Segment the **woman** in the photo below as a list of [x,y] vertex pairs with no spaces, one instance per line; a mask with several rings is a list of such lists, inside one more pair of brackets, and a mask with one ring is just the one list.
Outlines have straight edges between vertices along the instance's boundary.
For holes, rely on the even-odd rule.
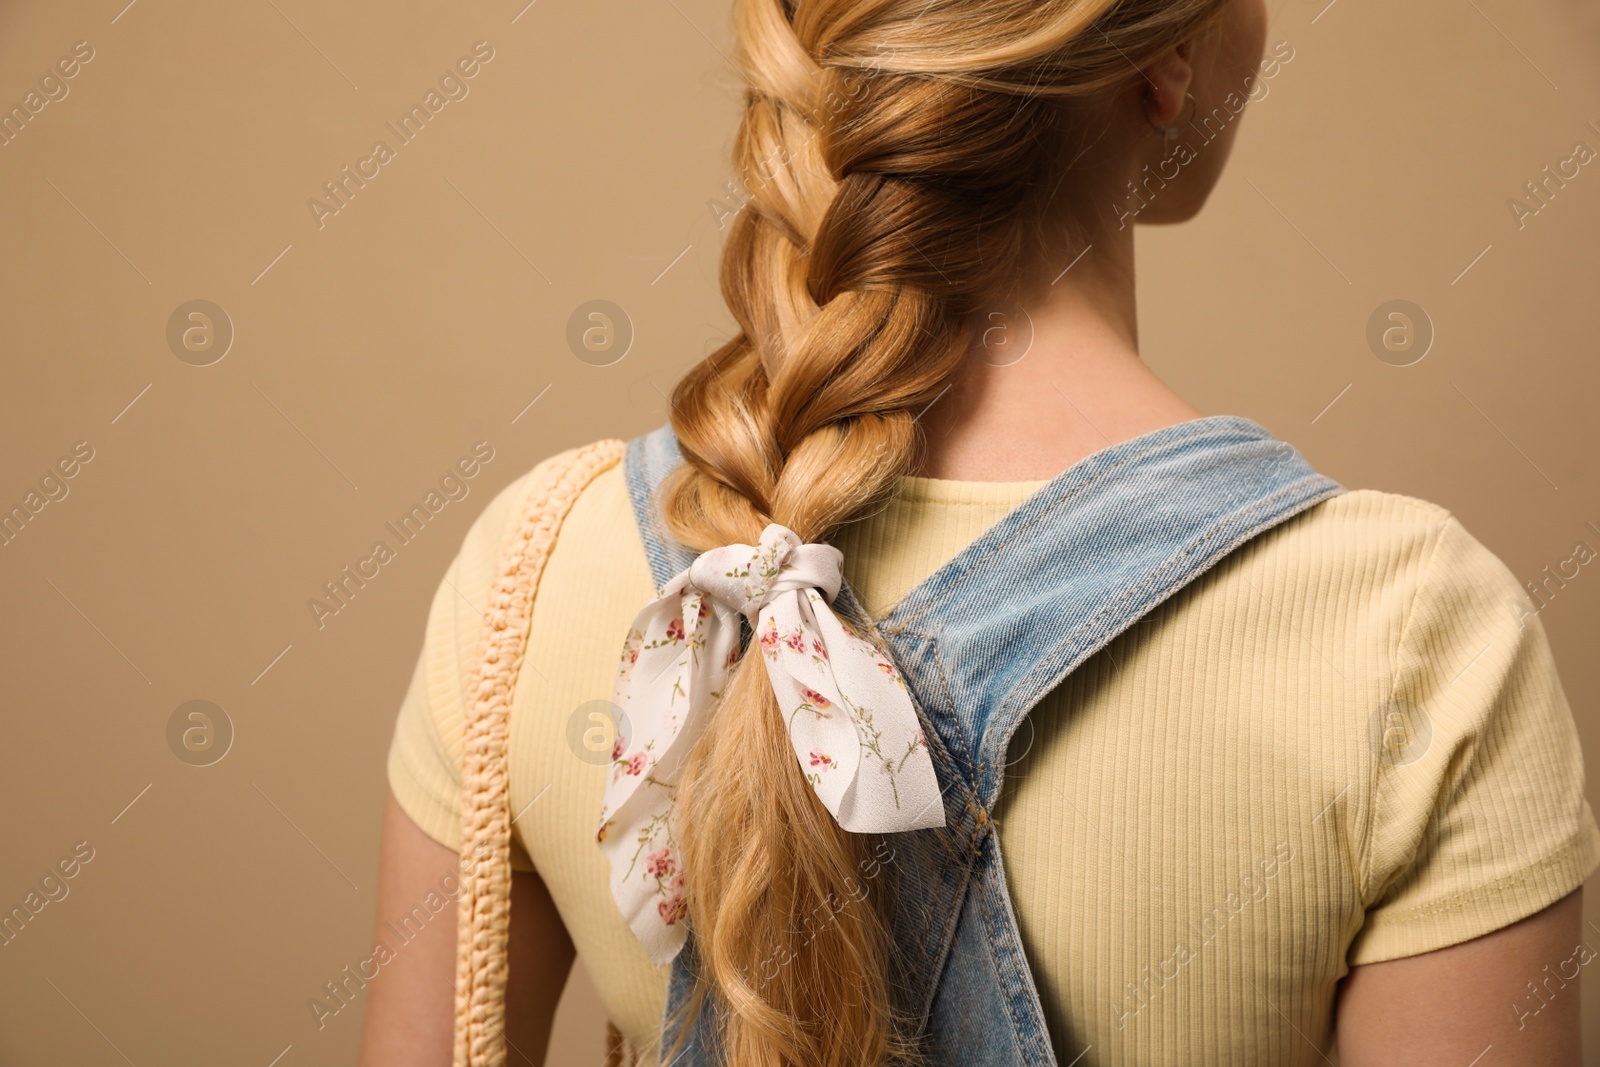
[[[1335,485],[1248,419],[1202,416],[1145,368],[1137,351],[1132,225],[1190,219],[1216,184],[1256,78],[1271,73],[1263,0],[735,0],[739,53],[751,86],[735,154],[750,195],[724,251],[723,291],[742,331],[677,385],[669,426],[638,440],[554,456],[507,489],[480,517],[434,602],[424,650],[391,749],[378,920],[389,924],[453,876],[463,843],[462,751],[479,786],[486,748],[463,734],[482,701],[511,700],[507,789],[513,875],[504,1039],[510,1062],[539,1062],[573,951],[581,954],[631,1058],[644,1062],[836,1065],[903,1063],[1266,1064],[1375,1064],[1577,1064],[1582,882],[1600,859],[1575,731],[1540,624],[1508,570],[1439,506]],[[450,1056],[452,1003],[477,1017],[471,1062],[496,1062],[498,950],[484,939],[457,973],[453,929],[435,922],[397,949],[370,991],[363,1064],[443,1064]],[[500,655],[498,683],[477,675],[486,618],[513,618],[536,587],[524,658]],[[540,573],[506,564],[552,507],[563,523]]]

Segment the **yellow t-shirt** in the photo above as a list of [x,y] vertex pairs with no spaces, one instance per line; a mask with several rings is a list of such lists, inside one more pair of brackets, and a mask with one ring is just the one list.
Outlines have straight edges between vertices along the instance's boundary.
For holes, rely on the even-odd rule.
[[[1002,860],[1023,941],[1061,1063],[1093,1045],[1096,1064],[1320,1064],[1331,1043],[1334,988],[1349,966],[1427,952],[1497,930],[1566,896],[1600,863],[1600,833],[1586,799],[1579,741],[1541,623],[1507,567],[1438,505],[1385,492],[1353,491],[1322,503],[1247,542],[1094,655],[1039,704],[1018,731],[996,816]],[[568,730],[584,703],[609,698],[623,634],[654,591],[620,465],[599,476],[576,500],[541,579],[511,717],[510,764],[515,866],[539,872],[614,1023],[636,1045],[650,1045],[663,1012],[667,972],[654,969],[611,900],[607,865],[593,838],[607,768],[579,757]],[[402,808],[435,840],[458,847],[458,771],[465,695],[497,557],[539,468],[502,491],[477,520],[434,599],[418,664],[389,752],[389,781]],[[1045,483],[973,483],[908,477],[887,507],[836,536],[848,579],[866,609],[879,614]]]

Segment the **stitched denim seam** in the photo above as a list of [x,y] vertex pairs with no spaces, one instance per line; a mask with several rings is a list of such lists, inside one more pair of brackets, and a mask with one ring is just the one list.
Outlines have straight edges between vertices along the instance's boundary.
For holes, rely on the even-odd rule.
[[[924,640],[929,646],[945,706],[950,709],[949,719],[962,746],[969,769],[975,766],[970,740],[963,729],[953,701],[946,673],[939,655],[939,642],[933,635],[917,631],[898,631],[895,636],[904,636]],[[870,632],[867,636],[892,661],[896,659],[893,647],[877,624],[877,620],[863,610]],[[969,792],[975,792],[976,783],[967,781],[952,765],[950,769],[952,778],[958,779],[968,786]],[[927,723],[933,722],[933,716],[919,706]],[[851,589],[851,599],[859,608],[860,602]]]
[[[1212,528],[1195,540],[1181,553],[1170,558],[1138,585],[1125,589],[1118,599],[1103,606],[1099,612],[1058,643],[1051,654],[1040,658],[1026,676],[1013,687],[996,707],[996,722],[1012,711],[1017,693],[1027,688],[1039,673],[1058,658],[1061,650],[1081,638],[1086,631],[1098,625],[1108,613],[1118,609],[1130,597],[1143,591],[1178,563],[1194,553],[1230,522],[1234,522],[1265,510],[1284,497],[1321,481],[1328,481],[1323,475],[1313,473],[1259,501],[1243,511],[1234,513],[1220,520]],[[939,665],[941,682],[945,688],[946,703],[951,706],[947,681],[937,654],[938,644],[933,636],[921,631],[900,630],[895,633],[934,641],[935,663]],[[979,769],[958,716],[952,714],[952,721],[967,750],[968,764],[976,773]],[[1261,531],[1264,519],[1240,535],[1242,541]],[[1319,501],[1314,495],[1305,502],[1307,507]]]
[[[958,863],[964,871],[957,896],[958,907],[935,909],[943,918],[938,938],[931,943],[939,945],[939,953],[932,962],[936,967],[947,956],[960,915],[959,902],[970,888],[975,872],[975,865],[970,843],[965,855],[950,846],[960,840],[952,834],[938,833],[939,848],[949,862]],[[967,780],[935,731],[936,748],[930,746],[930,751],[937,756],[953,786],[962,790],[964,805],[971,811],[975,805],[976,795],[974,784]],[[954,714],[947,681],[936,655],[934,662],[946,706],[952,708],[951,720],[964,747],[968,749],[968,766],[971,766],[970,750],[958,717]],[[927,985],[920,1010],[924,1019],[931,1013],[932,1001],[939,984],[935,981]],[[929,724],[933,717],[914,699],[914,705]],[[945,904],[944,897],[936,897],[936,903]],[[927,635],[913,634],[913,636],[933,640]],[[879,636],[877,630],[873,625],[873,636]]]
[[994,870],[991,876],[998,882],[996,895],[1002,900],[1007,920],[1005,928],[1013,942],[1016,954],[1023,964],[1013,983],[1019,987],[1018,996],[1031,997],[1031,1005],[1036,1008],[1037,1024],[1034,1044],[1042,1043],[1054,1061],[1054,1048],[1044,1011],[1042,994],[1022,940],[1021,930],[1005,869],[999,835],[996,830],[992,844]]
[[[1015,995],[1008,985],[1006,970],[995,937],[995,923],[990,914],[990,910],[982,882],[988,877],[987,873],[979,872],[977,890],[979,894],[978,904],[981,910],[986,940],[989,944],[992,962],[1001,987],[1002,999],[1012,1020],[1015,1044],[1023,1047],[1027,1046],[1026,1033],[1014,1002]],[[1029,966],[1018,944],[1018,953],[1025,968]],[[999,863],[998,848],[991,862]],[[1043,1024],[1042,1009],[1039,1021]]]
[[937,671],[945,706],[950,709],[950,722],[962,746],[966,759],[966,768],[975,776],[970,780],[964,777],[963,782],[971,793],[975,794],[978,782],[976,762],[973,753],[971,740],[964,729],[948,683],[948,677],[943,665],[939,642],[933,635],[919,634],[921,638],[929,643],[932,660]]
[[[1102,480],[1107,475],[1133,460],[1180,442],[1215,431],[1216,427],[1209,426],[1188,431],[1151,445],[1122,457],[1115,462],[1090,475],[1088,479],[1061,495],[973,562],[947,586],[929,593],[925,602],[898,626],[887,632],[899,633],[903,627],[913,622],[950,594],[954,588],[988,564],[998,552],[1016,538],[1041,522],[1055,510]],[[889,615],[900,605],[898,601],[890,610]],[[915,586],[907,595],[915,595],[917,591]]]
[[[949,719],[962,745],[968,768],[976,770],[976,761],[973,756],[971,741],[962,727],[959,715],[956,711],[947,676],[939,653],[940,643],[934,635],[922,631],[896,630],[894,636],[924,640],[931,649],[931,654],[945,706],[950,709]],[[875,617],[868,615],[867,620],[881,650],[891,653],[890,658],[894,660],[892,644],[884,637]],[[969,792],[975,792],[976,783],[954,774],[968,785]]]
[[[954,834],[939,834],[939,842],[947,861],[959,864],[963,871],[958,892],[955,896],[956,907],[939,909],[943,919],[937,942],[941,949],[935,963],[946,959],[953,943],[961,912],[960,903],[971,890],[977,871],[977,855],[969,838],[965,854],[951,846],[961,841]],[[933,651],[933,662],[945,706],[951,710],[949,718],[967,754],[967,767],[973,766],[969,743],[954,710],[947,679],[937,653],[937,643],[930,635],[912,634],[928,641]],[[981,808],[974,782],[968,780],[946,750],[944,743],[940,738],[939,751],[947,765],[947,771],[954,786],[962,790],[962,800],[966,810],[975,811]],[[936,980],[929,983],[923,1006],[924,1017],[931,1012],[933,999],[940,983]]]
[[[1000,702],[1000,710],[1006,710],[1011,701],[1011,695],[1025,686],[1050,662],[1063,646],[1078,640],[1084,632],[1100,622],[1105,615],[1121,607],[1123,602],[1137,593],[1141,593],[1181,561],[1192,555],[1227,525],[1239,516],[1235,514],[1221,520],[1190,543],[1185,549],[1169,558],[1157,569],[1148,575],[1137,585],[1128,585],[1116,599],[1102,606],[1097,613],[1060,641],[1050,656],[1042,657],[1019,683],[1006,696],[1005,701]],[[1242,514],[1246,515],[1261,510],[1297,488],[1299,484],[1287,486],[1263,501],[1258,501]],[[1261,522],[1252,527],[1250,533],[1259,533]]]
[[[1024,678],[1007,695],[997,708],[997,716],[1009,712],[1016,693],[1026,687],[1048,664],[1055,660],[1063,647],[1078,640],[1086,630],[1099,623],[1106,614],[1118,608],[1130,597],[1145,590],[1174,566],[1191,555],[1231,522],[1255,512],[1260,512],[1280,499],[1304,487],[1313,478],[1307,478],[1284,488],[1240,513],[1236,513],[1221,520],[1182,551],[1169,559],[1137,585],[1126,588],[1116,600],[1104,605],[1096,615],[1082,624],[1078,629],[1058,643],[1053,653],[1040,659]],[[1250,527],[1240,538],[1245,539],[1262,530],[1263,520]],[[1316,475],[1315,480],[1322,480],[1322,476]]]
[[[917,620],[945,600],[961,583],[984,567],[1002,549],[1046,517],[1056,509],[1094,485],[1105,475],[1137,457],[1128,456],[1109,467],[1092,475],[1089,480],[1069,490],[998,543],[969,565],[950,584],[935,590],[930,590],[919,607],[896,627],[889,628],[888,632],[897,634],[906,626]],[[898,601],[890,610],[889,615],[900,605]],[[906,596],[916,595],[915,586]]]
[[[977,873],[975,865],[969,862],[962,865],[954,893],[936,899],[943,924],[936,938],[924,942],[937,946],[938,951],[929,962],[928,973],[932,976],[919,991],[919,1025],[925,1026],[931,1017],[933,1005],[940,987],[942,974],[949,961],[966,895],[971,892]],[[946,906],[953,900],[955,907]]]

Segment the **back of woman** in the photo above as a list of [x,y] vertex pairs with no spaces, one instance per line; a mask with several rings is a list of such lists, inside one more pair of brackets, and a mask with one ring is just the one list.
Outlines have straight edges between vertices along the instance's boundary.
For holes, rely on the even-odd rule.
[[750,84],[735,154],[750,200],[729,225],[722,289],[741,331],[677,384],[668,424],[627,442],[597,441],[551,457],[503,491],[478,519],[440,588],[391,750],[380,916],[461,856],[461,957],[441,933],[391,966],[369,1004],[364,1063],[541,1062],[554,1002],[575,952],[596,984],[628,1061],[688,1064],[1286,1064],[1459,1063],[1577,1063],[1578,888],[1600,859],[1573,723],[1541,624],[1507,567],[1437,504],[1333,483],[1264,427],[1235,415],[1202,417],[1138,359],[1133,223],[1177,223],[1197,213],[1220,174],[1254,81],[1269,71],[1261,0],[735,2],[740,64]]

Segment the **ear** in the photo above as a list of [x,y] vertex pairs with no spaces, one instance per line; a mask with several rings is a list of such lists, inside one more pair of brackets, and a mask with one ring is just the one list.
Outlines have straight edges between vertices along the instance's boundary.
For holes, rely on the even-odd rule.
[[1164,52],[1140,70],[1142,77],[1137,84],[1147,118],[1153,123],[1166,125],[1174,123],[1185,109],[1186,97],[1192,86],[1194,72],[1189,60],[1191,49],[1189,41],[1185,41]]

